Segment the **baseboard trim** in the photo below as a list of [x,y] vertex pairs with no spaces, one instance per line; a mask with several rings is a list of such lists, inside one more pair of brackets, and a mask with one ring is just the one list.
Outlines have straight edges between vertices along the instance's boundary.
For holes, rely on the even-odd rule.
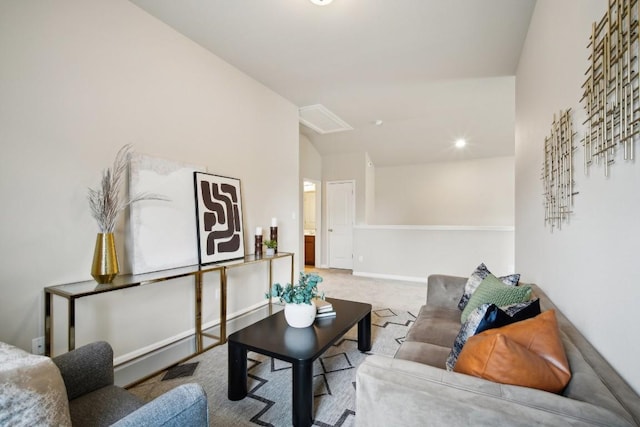
[[426,276],[423,277],[419,276],[405,276],[389,274],[370,273],[368,272],[353,271],[352,274],[355,276],[374,278],[394,280],[404,281],[411,282],[426,282]]
[[[114,365],[115,383],[120,386],[129,385],[146,376],[163,370],[180,360],[189,357],[195,349],[195,328],[191,328],[185,331],[165,339],[120,356],[114,359]],[[267,309],[269,301],[264,301],[227,315],[227,335],[247,325],[242,321],[254,315],[258,317],[248,323],[253,323],[266,315],[260,312]],[[203,331],[218,327],[220,323],[219,318],[203,324]],[[278,304],[274,304],[275,311]]]
[[[177,343],[195,335],[195,328],[191,328],[173,336],[138,349],[132,352],[127,353],[118,357],[114,358],[114,365],[115,367],[145,356],[146,355]],[[230,314],[226,317],[228,322],[252,312],[259,308],[267,305],[268,301],[258,303]],[[219,318],[202,324],[202,329],[205,330],[220,326],[220,320]]]

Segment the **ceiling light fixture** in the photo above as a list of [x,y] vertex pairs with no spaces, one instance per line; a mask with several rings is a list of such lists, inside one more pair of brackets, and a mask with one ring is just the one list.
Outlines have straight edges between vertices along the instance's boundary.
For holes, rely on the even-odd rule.
[[464,139],[460,138],[455,141],[455,146],[458,148],[462,148],[466,146],[466,141]]
[[324,6],[329,4],[334,0],[310,0],[312,3],[318,6]]

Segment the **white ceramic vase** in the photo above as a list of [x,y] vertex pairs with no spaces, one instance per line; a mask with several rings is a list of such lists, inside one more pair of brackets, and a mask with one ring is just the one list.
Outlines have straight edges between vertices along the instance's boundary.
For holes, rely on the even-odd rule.
[[287,303],[285,306],[284,312],[287,323],[292,327],[297,328],[304,328],[313,324],[316,314],[316,305],[312,300],[311,304],[307,304],[303,303],[301,304]]

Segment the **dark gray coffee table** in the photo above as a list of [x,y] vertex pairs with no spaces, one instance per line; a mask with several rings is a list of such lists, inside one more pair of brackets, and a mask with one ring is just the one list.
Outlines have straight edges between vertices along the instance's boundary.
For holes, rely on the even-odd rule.
[[338,315],[330,318],[317,319],[313,325],[307,328],[292,328],[287,325],[283,310],[230,335],[228,339],[228,398],[235,401],[243,399],[247,394],[247,351],[252,351],[292,363],[292,422],[295,427],[311,426],[313,422],[313,362],[357,323],[358,327],[358,349],[363,352],[371,350],[371,304],[328,298]]

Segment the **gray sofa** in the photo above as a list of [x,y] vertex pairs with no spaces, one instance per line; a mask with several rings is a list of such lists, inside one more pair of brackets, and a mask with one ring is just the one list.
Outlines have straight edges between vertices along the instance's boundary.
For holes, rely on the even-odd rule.
[[358,367],[356,391],[356,425],[361,426],[481,426],[528,426],[532,425],[563,426],[567,425],[624,426],[640,426],[640,398],[587,341],[537,286],[532,285],[534,293],[539,297],[542,310],[555,309],[564,347],[573,376],[561,395],[535,389],[496,383],[484,379],[445,370],[445,363],[460,328],[460,311],[457,307],[467,278],[432,274],[428,279],[427,302],[421,309],[405,340],[393,358],[371,355]]

